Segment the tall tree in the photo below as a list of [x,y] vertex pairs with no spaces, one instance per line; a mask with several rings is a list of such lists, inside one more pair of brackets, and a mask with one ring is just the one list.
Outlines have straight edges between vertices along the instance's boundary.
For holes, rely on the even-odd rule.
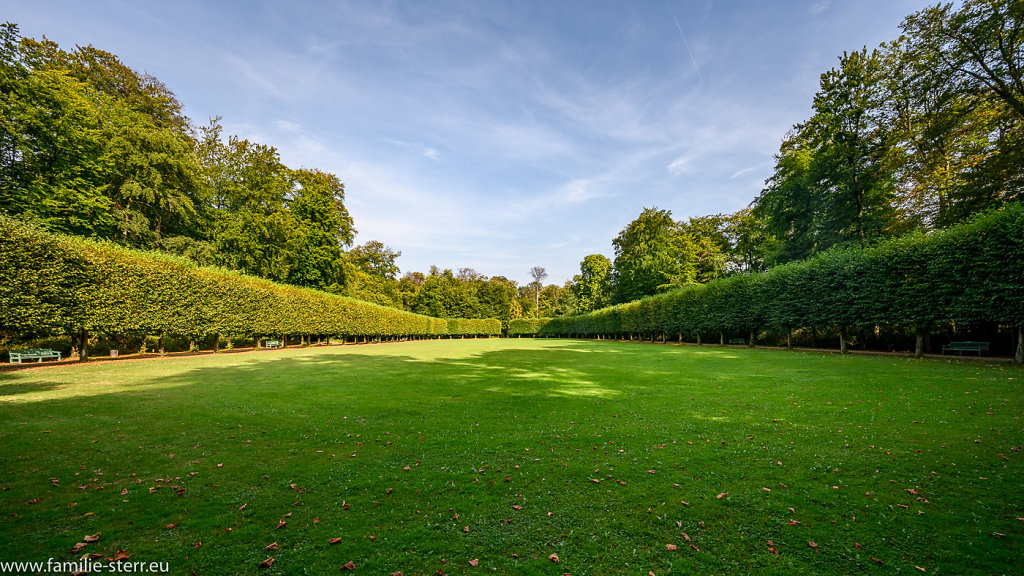
[[639,217],[627,225],[613,241],[616,256],[614,262],[615,283],[617,287],[616,302],[627,302],[663,291],[694,282],[694,271],[685,269],[680,265],[676,223],[671,216],[671,212],[654,208],[644,208]]
[[543,280],[547,278],[548,275],[544,267],[538,266],[533,266],[530,271],[533,280],[532,284],[535,289],[536,301],[535,299],[536,317],[540,318],[540,294],[543,284]]
[[593,254],[585,257],[580,264],[580,273],[574,276],[571,282],[571,290],[575,297],[575,314],[581,314],[602,308],[610,304],[612,296],[612,262],[605,256],[598,254]]

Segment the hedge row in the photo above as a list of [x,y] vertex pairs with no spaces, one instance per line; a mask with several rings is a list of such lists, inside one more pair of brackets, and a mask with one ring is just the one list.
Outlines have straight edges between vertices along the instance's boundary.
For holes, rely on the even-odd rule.
[[841,330],[878,326],[902,326],[922,333],[940,324],[975,325],[990,323],[1019,327],[1024,326],[1024,206],[1017,205],[983,216],[968,224],[928,234],[916,233],[870,247],[831,250],[809,260],[777,267],[764,273],[739,275],[576,316],[512,322],[509,333],[591,336],[637,334],[716,338],[722,333],[752,334],[762,330],[777,330],[783,333],[798,329],[825,328]]
[[[536,335],[541,333],[547,323],[551,322],[552,318],[518,318],[509,321],[508,336]],[[574,318],[584,318],[582,316]]]
[[449,335],[472,336],[493,336],[500,335],[502,330],[501,319],[468,319],[458,318],[458,319],[447,319],[447,331]]
[[[88,333],[123,334],[169,333],[198,337],[208,334],[280,336],[313,334],[383,337],[410,336],[437,336],[449,334],[449,321],[406,312],[315,290],[284,285],[222,269],[199,267],[188,261],[164,254],[127,249],[105,242],[52,234],[20,221],[0,216],[0,315],[0,329],[9,337]],[[460,334],[494,334],[498,320],[453,321]]]

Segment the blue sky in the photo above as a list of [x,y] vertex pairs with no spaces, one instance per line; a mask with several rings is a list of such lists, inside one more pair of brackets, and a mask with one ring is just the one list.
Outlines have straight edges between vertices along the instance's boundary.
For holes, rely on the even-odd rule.
[[15,1],[3,0],[3,18],[19,25],[24,36],[50,38],[65,48],[89,44],[113,52],[133,68],[156,75],[176,93],[196,125],[220,115],[227,132],[275,146],[288,166],[317,168],[337,174],[346,185],[346,204],[355,219],[359,243],[376,239],[403,253],[398,263],[403,272],[466,267],[526,283],[531,265],[546,266],[553,284],[571,278],[584,256],[598,252],[613,259],[612,238],[647,206],[671,210],[676,219],[739,210],[754,200],[772,169],[772,157],[789,127],[807,118],[820,74],[835,65],[840,54],[897,38],[903,17],[932,3],[919,0],[795,1],[449,1],[369,2],[317,1]]

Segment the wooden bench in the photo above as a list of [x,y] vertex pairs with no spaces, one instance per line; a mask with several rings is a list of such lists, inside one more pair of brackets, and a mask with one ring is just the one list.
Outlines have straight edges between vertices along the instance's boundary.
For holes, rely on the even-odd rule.
[[746,343],[745,339],[741,338],[732,338],[727,342],[731,345],[742,345],[746,344]]
[[942,352],[944,355],[947,351],[956,352],[962,356],[963,352],[975,352],[980,356],[982,353],[989,354],[989,342],[960,341],[958,342],[951,342],[942,346]]
[[269,349],[270,348],[282,348],[282,342],[278,340],[264,340],[264,347]]
[[21,364],[24,360],[35,360],[39,363],[42,363],[44,359],[54,359],[59,362],[61,359],[61,352],[50,349],[38,348],[32,348],[28,349],[9,350],[9,363],[17,363]]

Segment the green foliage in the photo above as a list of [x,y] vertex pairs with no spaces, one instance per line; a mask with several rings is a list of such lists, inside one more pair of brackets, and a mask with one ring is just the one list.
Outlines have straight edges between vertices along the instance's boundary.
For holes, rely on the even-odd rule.
[[1016,325],[1024,324],[1024,206],[1017,205],[979,217],[974,222],[927,235],[914,233],[867,248],[836,248],[805,261],[777,267],[766,272],[737,275],[573,317],[556,319],[538,325],[522,320],[510,323],[510,333],[609,335],[629,333],[694,335],[724,332],[745,332],[767,328],[782,330],[801,328],[891,325],[910,327],[952,322],[968,325],[989,322]]

